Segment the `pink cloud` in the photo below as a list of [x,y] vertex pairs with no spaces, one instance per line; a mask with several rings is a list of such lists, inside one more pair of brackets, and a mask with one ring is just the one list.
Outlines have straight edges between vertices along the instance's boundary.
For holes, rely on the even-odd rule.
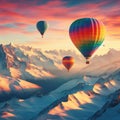
[[[98,19],[102,21],[105,25],[109,33],[113,32],[114,33],[117,31],[120,31],[118,27],[118,24],[120,20],[120,12],[119,1],[116,1],[117,4],[115,5],[110,1],[105,1],[94,3],[89,3],[79,4],[75,6],[67,7],[65,2],[64,2],[60,0],[49,1],[45,4],[38,5],[37,2],[39,1],[35,0],[30,2],[20,1],[22,2],[14,2],[16,3],[11,2],[11,3],[6,0],[0,4],[1,11],[0,9],[0,25],[2,25],[3,26],[1,30],[0,28],[0,33],[13,32],[19,31],[20,32],[27,35],[27,34],[30,35],[31,33],[26,30],[26,27],[30,25],[36,25],[37,21],[42,20],[47,20],[50,25],[49,30],[50,30],[55,33],[55,32],[58,33],[58,32],[63,33],[66,31],[68,32],[69,27],[72,22],[76,19],[84,17],[93,17]],[[5,24],[11,24],[9,23],[13,23],[17,25],[17,28],[8,28],[4,27],[4,23]],[[38,30],[35,30],[34,34]],[[119,34],[120,34],[119,32],[116,33]],[[55,21],[55,26],[54,24]]]

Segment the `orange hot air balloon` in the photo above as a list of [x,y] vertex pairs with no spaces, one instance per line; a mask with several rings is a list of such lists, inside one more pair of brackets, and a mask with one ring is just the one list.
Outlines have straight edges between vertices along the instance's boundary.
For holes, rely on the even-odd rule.
[[62,59],[62,63],[68,71],[70,70],[74,63],[74,58],[70,56],[66,56]]

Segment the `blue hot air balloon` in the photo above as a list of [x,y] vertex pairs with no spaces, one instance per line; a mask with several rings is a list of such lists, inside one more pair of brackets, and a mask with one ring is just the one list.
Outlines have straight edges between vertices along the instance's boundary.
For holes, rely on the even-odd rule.
[[45,21],[38,21],[36,26],[37,26],[38,31],[41,33],[42,37],[43,37],[44,34],[47,29],[47,22]]

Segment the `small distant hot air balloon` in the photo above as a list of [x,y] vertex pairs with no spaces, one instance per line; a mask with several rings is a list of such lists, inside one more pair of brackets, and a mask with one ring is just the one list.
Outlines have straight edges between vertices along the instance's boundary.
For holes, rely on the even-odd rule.
[[66,56],[62,59],[62,63],[68,71],[70,70],[74,63],[74,58],[70,56]]
[[39,23],[38,21],[36,25],[38,30],[41,34],[43,39],[43,36],[47,28],[47,22],[45,21],[39,21]]
[[69,34],[71,39],[73,43],[78,49],[86,59],[86,64],[89,64],[89,59],[93,54],[100,46],[103,43],[105,35],[105,28],[102,22],[98,21],[97,19],[91,18],[82,18],[77,20],[72,23],[69,29]]

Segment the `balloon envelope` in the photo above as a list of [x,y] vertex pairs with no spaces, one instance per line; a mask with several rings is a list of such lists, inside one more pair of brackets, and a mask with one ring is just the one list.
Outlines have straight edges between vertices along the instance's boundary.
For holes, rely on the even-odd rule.
[[71,39],[73,43],[78,49],[86,59],[87,60],[86,62],[88,65],[89,61],[88,60],[99,47],[103,42],[104,41],[105,33],[105,28],[102,22],[98,21],[97,19],[91,18],[83,18],[81,19],[75,20],[71,25],[69,29],[69,34]]
[[68,71],[69,71],[72,66],[73,66],[74,62],[74,58],[70,56],[66,56],[62,59],[62,63]]
[[38,31],[41,33],[42,36],[42,38],[47,28],[47,22],[45,21],[39,21],[36,26],[37,26]]

